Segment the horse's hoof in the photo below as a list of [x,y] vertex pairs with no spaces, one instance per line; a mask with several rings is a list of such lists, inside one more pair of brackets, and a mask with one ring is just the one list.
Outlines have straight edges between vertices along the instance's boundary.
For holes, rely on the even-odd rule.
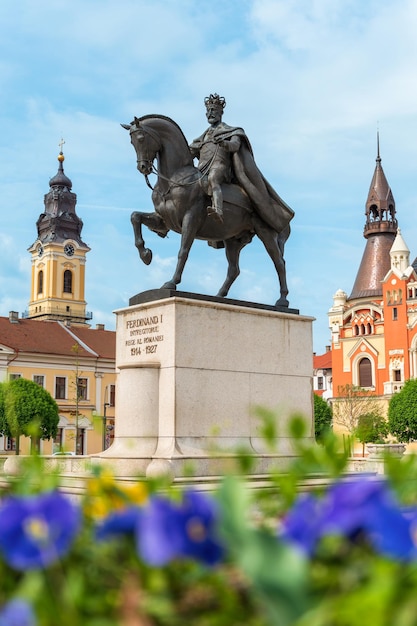
[[147,265],[148,265],[151,263],[152,259],[152,251],[149,249],[145,249],[141,255],[140,255],[143,262]]
[[161,288],[162,289],[176,290],[176,284],[173,282],[167,281],[169,282],[164,283]]
[[281,307],[288,308],[289,304],[289,302],[286,297],[281,297],[275,304],[276,308]]

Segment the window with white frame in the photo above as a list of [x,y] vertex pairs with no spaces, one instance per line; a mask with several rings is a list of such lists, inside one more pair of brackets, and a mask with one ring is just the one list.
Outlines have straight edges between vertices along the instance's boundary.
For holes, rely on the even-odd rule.
[[66,397],[66,377],[61,377],[57,376],[55,379],[55,399],[65,399]]
[[359,386],[364,388],[368,388],[373,386],[372,375],[372,365],[370,360],[368,357],[364,357],[359,361],[358,366],[358,376]]
[[392,373],[393,373],[393,381],[396,382],[400,382],[402,379],[401,370],[399,369],[394,369]]
[[112,383],[109,387],[109,398],[110,406],[115,406],[115,394],[116,386],[113,384]]
[[56,452],[61,451],[63,448],[64,440],[63,433],[64,429],[62,428],[58,428],[56,437],[53,440],[53,451]]
[[85,400],[85,402],[88,398],[88,378],[84,377],[78,377],[77,382],[77,391],[78,399],[81,400]]
[[16,439],[12,437],[5,437],[5,445],[4,449],[7,451],[15,451],[16,449]]

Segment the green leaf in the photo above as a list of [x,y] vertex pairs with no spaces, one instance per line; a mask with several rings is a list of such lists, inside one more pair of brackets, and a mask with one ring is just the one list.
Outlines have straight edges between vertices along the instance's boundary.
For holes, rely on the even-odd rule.
[[250,506],[249,495],[242,483],[237,478],[227,477],[219,490],[218,497],[221,508],[220,531],[234,561],[250,581],[253,592],[263,604],[269,616],[270,623],[279,626],[289,626],[306,608],[308,599],[307,590],[307,562],[296,550],[279,540],[279,538],[264,529],[249,527],[247,516]]

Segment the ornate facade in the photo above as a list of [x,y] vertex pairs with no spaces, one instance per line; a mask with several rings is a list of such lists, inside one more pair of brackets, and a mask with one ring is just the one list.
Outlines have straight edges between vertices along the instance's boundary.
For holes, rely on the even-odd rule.
[[341,387],[348,384],[362,387],[370,390],[387,404],[392,394],[400,390],[405,380],[417,376],[417,259],[410,265],[410,252],[398,227],[394,197],[382,168],[378,142],[376,165],[366,203],[364,236],[366,240],[365,248],[351,294],[339,289],[334,296],[333,304],[328,314],[331,333],[333,392],[335,398],[341,395]]

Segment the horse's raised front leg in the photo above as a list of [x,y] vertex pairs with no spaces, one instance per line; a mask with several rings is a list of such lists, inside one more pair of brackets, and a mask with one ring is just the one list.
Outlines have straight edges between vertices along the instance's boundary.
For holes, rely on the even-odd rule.
[[145,243],[142,234],[142,223],[151,230],[164,238],[168,231],[162,218],[155,212],[150,213],[134,212],[131,215],[131,220],[134,232],[135,240],[135,245],[139,252],[140,257],[145,264],[148,265],[152,262],[152,251],[145,247]]
[[225,240],[225,251],[228,262],[228,269],[226,279],[216,296],[225,297],[228,293],[230,288],[233,283],[240,274],[239,261],[240,253],[242,249],[249,241],[235,238]]
[[254,226],[256,234],[260,238],[273,262],[277,272],[280,284],[280,297],[275,304],[276,307],[289,307],[289,302],[287,298],[288,292],[285,263],[283,255],[284,242],[280,239],[278,234],[261,220],[260,218],[254,217]]

